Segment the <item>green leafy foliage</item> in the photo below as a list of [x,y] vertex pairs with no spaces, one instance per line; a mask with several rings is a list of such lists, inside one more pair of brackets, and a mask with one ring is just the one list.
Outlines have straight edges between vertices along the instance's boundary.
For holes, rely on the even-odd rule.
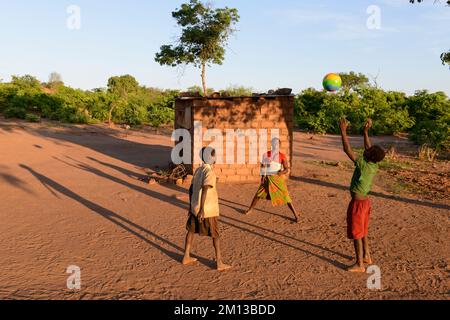
[[[388,135],[401,132],[409,132],[412,140],[420,144],[425,144],[440,151],[450,150],[450,100],[443,92],[429,93],[425,91],[417,91],[412,97],[400,92],[385,91],[369,86],[363,77],[356,74],[358,81],[352,81],[351,90],[343,90],[335,94],[309,89],[302,91],[295,99],[295,119],[298,127],[320,133],[339,133],[338,119],[344,116],[352,123],[350,129],[353,134],[359,134],[366,119],[370,116],[374,121],[373,134]],[[0,111],[5,117],[25,119],[29,121],[38,121],[42,118],[72,123],[94,123],[107,121],[113,105],[112,120],[117,123],[133,125],[148,124],[154,126],[173,123],[175,98],[179,95],[179,91],[142,87],[132,76],[112,77],[108,82],[108,88],[85,91],[68,87],[61,84],[49,92],[43,90],[43,85],[34,77],[27,75],[20,77],[14,75],[9,83],[0,83]],[[252,89],[234,86],[222,91],[232,96],[250,95]],[[189,89],[198,92],[202,88],[194,87]]]
[[25,115],[25,120],[31,122],[40,122],[41,118],[40,116],[33,114],[29,113]]
[[450,51],[446,52],[445,52],[441,54],[441,58],[442,62],[443,65],[447,64],[450,65]]
[[235,85],[234,86],[230,86],[225,89],[220,91],[221,94],[225,94],[229,96],[235,97],[244,96],[252,96],[253,92],[253,88]]
[[172,124],[174,120],[175,99],[181,93],[177,90],[166,90],[162,91],[158,89],[152,88],[146,89],[149,99],[147,106],[147,109],[149,120],[150,125],[157,126],[161,123],[168,124]]
[[34,77],[28,75],[21,77],[12,77],[11,83],[0,83],[0,111],[6,118],[14,118],[25,119],[29,121],[40,121],[40,117],[70,123],[95,123],[109,121],[109,115],[112,108],[112,120],[117,123],[132,125],[149,124],[153,126],[158,126],[173,123],[175,98],[180,93],[175,90],[163,90],[143,87],[131,76],[111,77],[108,82],[108,89],[96,89],[89,91],[74,89],[60,84],[52,88],[50,92],[43,90],[44,86]]
[[155,60],[163,65],[176,66],[182,64],[193,64],[198,66],[204,63],[209,63],[220,64],[224,61],[225,48],[229,35],[234,31],[233,26],[239,21],[239,17],[237,9],[227,7],[215,9],[197,0],[192,0],[186,4],[182,4],[181,8],[171,14],[182,30],[178,45],[163,45],[160,52],[156,54]]
[[339,73],[340,78],[341,76],[342,82],[342,86],[344,90],[350,90],[370,85],[369,84],[369,80],[367,76],[361,73],[356,73],[352,71],[348,73]]
[[380,89],[365,85],[356,87],[351,91],[344,90],[336,94],[331,94],[324,91],[317,91],[311,88],[303,91],[296,97],[295,114],[296,123],[302,129],[310,130],[319,133],[326,133],[339,134],[338,118],[345,117],[351,122],[350,131],[354,134],[360,134],[364,123],[368,117],[374,119],[373,133],[379,135],[390,135],[402,132],[409,132],[412,139],[419,144],[426,144],[440,150],[450,150],[450,100],[443,92],[431,93],[424,91],[418,91],[415,95],[408,97],[402,92],[387,92]]
[[450,150],[450,101],[444,92],[429,93],[426,91],[417,91],[414,96],[413,96],[408,99],[407,106],[410,114],[415,120],[415,124],[411,130],[413,140],[420,144],[427,144],[434,147],[439,150]]
[[198,0],[190,0],[189,3],[182,4],[180,8],[172,12],[172,16],[181,28],[181,35],[175,45],[163,45],[155,56],[155,61],[162,65],[174,67],[179,65],[190,64],[202,68],[203,93],[207,95],[207,90],[205,76],[205,71],[206,65],[215,64],[222,64],[225,57],[225,47],[228,41],[229,36],[235,31],[234,26],[239,20],[238,10],[234,8],[212,8],[211,5],[205,4]]
[[[188,88],[187,88],[186,92],[188,92],[194,94],[200,94],[198,95],[204,96],[204,94],[203,89],[199,86],[195,85]],[[208,96],[214,93],[216,91],[212,88],[207,88],[207,94]]]
[[108,91],[112,94],[118,97],[123,97],[129,94],[135,93],[140,90],[138,81],[132,76],[130,75],[126,75],[122,76],[118,76],[112,77],[108,80]]

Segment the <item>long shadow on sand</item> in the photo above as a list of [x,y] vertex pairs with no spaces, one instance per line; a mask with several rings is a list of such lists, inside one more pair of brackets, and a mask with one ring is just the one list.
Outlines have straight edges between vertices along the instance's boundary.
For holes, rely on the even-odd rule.
[[161,167],[167,165],[170,161],[172,147],[155,144],[145,144],[124,139],[119,138],[115,132],[111,130],[85,131],[73,128],[60,132],[54,132],[42,129],[30,129],[27,131],[54,140],[68,142],[88,148],[97,152],[116,159],[136,166],[145,168],[158,166]]
[[[264,234],[236,224],[225,221],[221,221],[227,225],[255,235],[265,239],[291,248],[302,252],[307,255],[313,256],[334,266],[343,270],[345,270],[348,266],[336,260],[334,260],[318,254],[294,245],[268,236]],[[221,218],[229,219],[238,223],[244,224],[252,227],[261,229],[267,232],[267,231],[271,232],[270,230],[257,226],[247,223],[245,223],[239,220],[229,217],[225,215],[221,215]],[[346,258],[347,259],[351,259],[351,257],[339,253],[335,253],[334,251],[327,249],[321,249],[328,252],[332,252]],[[309,243],[296,239],[296,240],[309,245]],[[315,247],[319,247],[320,246],[312,245]]]
[[[78,163],[75,165],[63,160],[53,156],[54,159],[74,168],[88,172],[96,175],[103,178],[114,182],[141,193],[150,197],[156,199],[166,202],[185,210],[186,212],[189,210],[189,206],[187,203],[176,198],[165,195],[147,188],[136,185],[121,179],[115,176],[106,173],[98,169],[87,164],[74,159],[69,157],[73,161]],[[136,174],[133,172],[122,168],[124,174],[126,172],[131,177]],[[119,168],[119,167],[112,165],[110,166],[113,167]]]
[[[222,202],[221,205],[223,205],[232,209],[240,213],[245,214],[245,211],[249,208],[249,204],[246,205],[222,198],[218,199]],[[261,209],[257,207],[253,210],[256,211],[261,212],[265,214],[276,216],[282,219],[292,222],[296,221],[293,218],[280,214]]]
[[[168,250],[157,243],[140,234],[138,231],[142,232],[148,235],[180,252],[185,252],[182,248],[164,238],[145,228],[99,205],[84,198],[53,180],[37,172],[31,168],[21,163],[20,167],[28,171],[45,186],[54,190],[76,201],[92,211],[98,214],[109,221],[122,228],[152,246],[159,250],[175,261],[180,262],[182,261],[183,255]],[[193,255],[202,263],[210,267],[214,266],[209,260]]]
[[[411,199],[390,195],[383,194],[378,192],[371,192],[370,195],[381,198],[391,200],[412,204],[421,206],[425,206],[437,209],[441,209],[450,210],[450,206],[443,204],[434,203],[430,202],[413,199]],[[300,177],[296,177],[290,176],[292,180],[306,183],[316,185],[347,191],[350,189],[345,186],[329,182],[313,179]]]
[[[97,163],[103,166],[108,167],[117,171],[131,178],[139,180],[140,179],[148,178],[148,176],[144,174],[136,174],[136,173],[132,171],[113,164],[104,162],[92,157],[86,157],[87,159]],[[79,161],[72,159],[74,158],[66,157],[70,159],[78,162]]]
[[[30,189],[27,187],[26,182],[8,173],[5,173],[0,171],[0,182],[4,182],[9,184],[14,187],[22,190],[30,194],[34,194],[34,192]],[[0,169],[1,171],[1,167]]]
[[[99,160],[92,157],[88,157],[86,158],[101,165],[115,170],[131,178],[136,179],[142,179],[148,176],[137,174],[132,171],[113,164],[107,163]],[[171,189],[177,192],[185,193],[187,196],[187,189],[178,186],[173,184],[167,184],[166,187]],[[256,208],[255,210],[268,214],[273,215],[286,220],[293,221],[293,219],[283,215]],[[244,205],[222,198],[218,199],[223,202],[227,202],[233,204],[245,207]],[[239,212],[243,211],[245,210],[234,207],[227,204],[222,203],[222,205],[227,206]],[[74,161],[78,161],[68,157],[70,159]],[[65,164],[72,165],[67,163]],[[256,192],[256,186],[255,189]]]
[[[257,225],[251,224],[247,222],[230,217],[229,216],[221,215],[221,216],[234,221],[235,222],[240,223],[253,228],[259,229],[265,232],[273,234],[277,236],[283,237],[285,238],[320,250],[326,252],[336,255],[348,260],[353,258],[352,257],[333,250],[308,242],[307,241],[298,239],[294,237],[271,230]],[[231,208],[236,209],[235,207],[228,205],[224,205]]]
[[[347,259],[351,259],[351,257],[335,251],[292,237],[255,225],[227,216],[222,214],[221,218],[225,218],[225,221],[221,219],[224,224],[261,237],[267,240],[275,242],[300,251],[308,255],[311,255],[344,270],[347,266],[337,261],[328,258],[310,251],[288,243],[271,237],[269,236],[232,223],[230,221],[238,223],[273,234],[277,236],[284,237],[287,239],[296,241],[300,243]],[[141,191],[144,190],[144,194],[148,194],[149,190],[133,185],[127,182],[103,172],[79,161],[74,160],[78,162],[78,165],[67,164],[79,169],[84,170],[115,182],[124,185],[137,191]],[[157,199],[164,199],[174,205],[178,206],[184,210],[188,210],[188,205],[186,202],[151,191],[152,194],[156,193],[158,194]],[[117,170],[123,174],[128,175],[132,175],[133,173],[126,169],[121,168],[114,165],[103,163],[97,160],[90,158],[90,159],[106,166]],[[175,190],[185,192],[187,191],[179,187],[173,187]],[[231,208],[235,209],[237,208],[231,207]]]

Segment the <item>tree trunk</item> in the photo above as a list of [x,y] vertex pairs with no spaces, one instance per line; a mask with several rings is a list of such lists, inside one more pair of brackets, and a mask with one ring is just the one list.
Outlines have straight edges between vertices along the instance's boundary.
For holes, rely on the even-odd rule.
[[203,92],[205,97],[207,97],[207,93],[206,78],[206,65],[204,62],[202,65],[202,78]]
[[115,108],[116,107],[114,103],[113,103],[109,111],[109,115],[108,122],[110,128],[112,128],[114,125],[112,121],[112,115],[113,111]]

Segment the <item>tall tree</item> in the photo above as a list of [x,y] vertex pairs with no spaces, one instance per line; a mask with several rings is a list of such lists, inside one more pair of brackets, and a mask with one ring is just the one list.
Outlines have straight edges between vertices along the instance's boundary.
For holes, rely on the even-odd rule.
[[126,102],[128,95],[132,93],[136,93],[139,89],[139,84],[137,80],[133,76],[129,75],[122,76],[118,76],[112,77],[108,80],[108,92],[113,96],[109,109],[108,120],[109,126],[113,126],[112,117],[114,110],[122,103]]
[[182,30],[180,37],[175,45],[163,45],[155,57],[155,61],[162,65],[167,65],[173,67],[184,64],[192,64],[196,67],[200,67],[204,95],[207,96],[206,73],[206,67],[211,64],[222,64],[225,57],[225,47],[228,42],[229,36],[237,30],[233,28],[239,20],[238,10],[234,8],[213,8],[209,5],[205,4],[198,0],[191,0],[172,13],[173,17]]

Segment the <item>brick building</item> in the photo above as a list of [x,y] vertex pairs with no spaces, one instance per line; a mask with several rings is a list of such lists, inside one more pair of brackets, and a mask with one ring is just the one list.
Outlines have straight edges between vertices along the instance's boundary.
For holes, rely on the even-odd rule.
[[[262,95],[250,97],[212,97],[207,98],[197,97],[181,97],[176,100],[175,130],[182,128],[190,131],[191,145],[190,163],[185,165],[191,175],[199,165],[195,160],[196,152],[204,146],[210,145],[212,141],[199,141],[193,137],[195,130],[200,131],[204,134],[210,129],[215,129],[216,133],[221,132],[225,138],[228,131],[257,132],[260,141],[268,140],[262,143],[262,152],[270,151],[270,143],[272,135],[279,136],[281,143],[281,152],[285,153],[292,165],[294,102],[294,95]],[[249,148],[252,145],[248,137],[243,144],[241,140],[236,139],[234,148],[223,146],[223,163],[216,163],[215,170],[220,182],[237,182],[242,183],[259,181],[261,156],[259,152],[257,162],[250,160]],[[245,153],[245,160],[238,163],[226,164],[227,153],[233,152],[234,159],[241,158]],[[265,140],[264,135],[260,136],[265,131],[269,132]],[[222,143],[226,145],[226,138]],[[221,145],[222,141],[215,141]]]

